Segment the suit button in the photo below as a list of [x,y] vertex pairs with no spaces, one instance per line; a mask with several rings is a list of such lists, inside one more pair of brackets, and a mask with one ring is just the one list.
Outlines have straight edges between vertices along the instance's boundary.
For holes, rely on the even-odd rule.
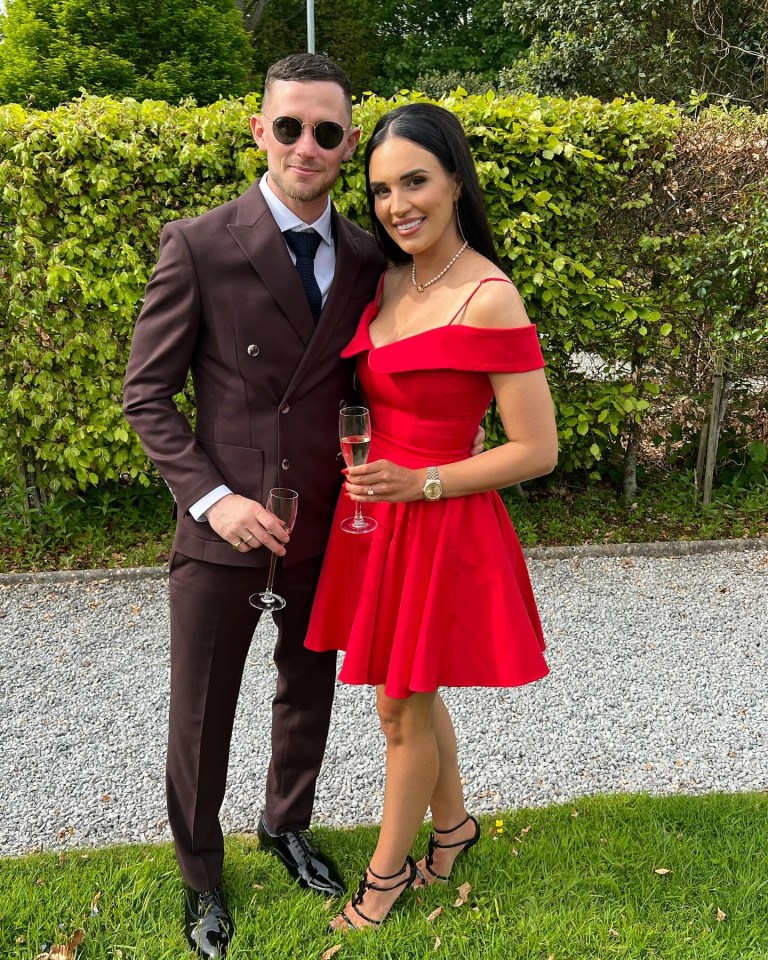
[[290,407],[288,403],[284,403],[280,409],[281,414],[287,414],[289,411]]
[[254,357],[258,356],[260,351],[259,345],[252,344],[247,347],[247,352],[249,356]]
[[340,452],[336,454],[336,457],[337,461],[342,461],[343,459],[343,454]]
[[290,461],[286,458],[281,461],[281,466],[283,470],[288,470],[290,466]]

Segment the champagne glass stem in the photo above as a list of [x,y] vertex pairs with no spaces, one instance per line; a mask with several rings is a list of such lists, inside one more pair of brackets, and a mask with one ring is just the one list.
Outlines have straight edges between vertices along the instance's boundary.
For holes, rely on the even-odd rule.
[[362,511],[362,505],[358,500],[355,505],[355,510],[354,523],[356,527],[363,526],[365,522]]
[[272,600],[273,595],[272,591],[277,555],[273,552],[271,555],[270,567],[267,584],[264,594],[264,599],[268,602]]

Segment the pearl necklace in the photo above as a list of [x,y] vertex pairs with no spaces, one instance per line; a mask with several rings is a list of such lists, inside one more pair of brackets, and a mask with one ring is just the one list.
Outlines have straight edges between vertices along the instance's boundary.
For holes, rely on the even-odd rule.
[[441,271],[434,277],[430,280],[422,284],[417,283],[416,278],[416,273],[415,260],[412,264],[412,283],[416,290],[420,293],[443,277],[458,259],[468,246],[468,241],[465,240],[463,245]]

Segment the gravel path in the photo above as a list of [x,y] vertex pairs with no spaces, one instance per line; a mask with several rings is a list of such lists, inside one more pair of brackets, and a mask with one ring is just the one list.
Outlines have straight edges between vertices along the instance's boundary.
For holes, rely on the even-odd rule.
[[[567,800],[601,791],[642,791],[658,794],[765,789],[768,784],[768,550],[678,557],[583,558],[532,561],[530,567],[548,639],[551,674],[540,683],[513,690],[454,690],[446,694],[458,731],[470,809],[484,811]],[[165,812],[163,762],[168,685],[168,622],[166,580],[158,577],[132,580],[0,582],[0,731],[0,853],[169,838]],[[315,812],[318,823],[345,824],[376,821],[380,815],[383,784],[383,741],[375,720],[370,689],[340,687]],[[254,637],[238,713],[223,820],[226,831],[254,829],[261,806],[274,669],[271,660],[274,627],[264,621]]]

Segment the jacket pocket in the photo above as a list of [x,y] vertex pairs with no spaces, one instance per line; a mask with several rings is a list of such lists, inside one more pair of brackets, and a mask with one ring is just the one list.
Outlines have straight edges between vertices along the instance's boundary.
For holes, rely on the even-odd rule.
[[[221,475],[225,483],[234,493],[263,504],[265,499],[264,494],[264,465],[265,455],[263,450],[213,442],[198,438],[199,444]],[[207,539],[219,539],[207,522],[198,523],[194,520],[194,533]]]

